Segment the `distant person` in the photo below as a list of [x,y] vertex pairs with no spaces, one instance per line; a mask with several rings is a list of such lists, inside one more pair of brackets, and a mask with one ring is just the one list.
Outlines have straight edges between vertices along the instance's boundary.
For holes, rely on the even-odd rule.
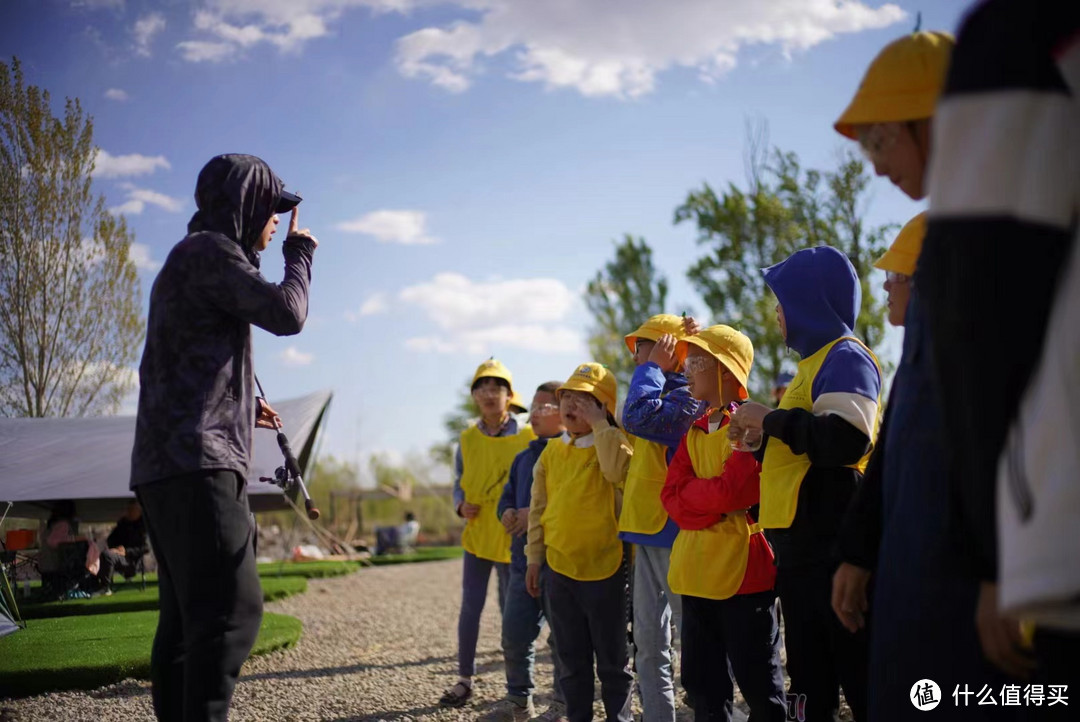
[[96,547],[89,543],[85,558],[79,560],[78,564],[74,563],[71,557],[65,556],[65,549],[63,545],[89,541],[84,535],[80,535],[75,503],[71,500],[61,500],[54,503],[42,533],[39,553],[37,560],[44,584],[59,595],[71,594],[78,597],[90,596],[77,588],[88,574],[97,571],[98,556]]
[[139,562],[145,553],[147,537],[141,506],[136,498],[128,502],[125,512],[107,538],[107,548],[100,554],[100,569],[97,577],[100,587],[107,595],[112,593],[112,575],[118,572],[126,578],[133,576],[137,570]]
[[398,545],[402,552],[413,549],[415,547],[420,529],[420,523],[413,512],[409,511],[405,513],[405,522],[398,527]]
[[771,397],[774,405],[779,406],[782,399],[794,377],[790,372],[781,372],[776,378],[771,393]]

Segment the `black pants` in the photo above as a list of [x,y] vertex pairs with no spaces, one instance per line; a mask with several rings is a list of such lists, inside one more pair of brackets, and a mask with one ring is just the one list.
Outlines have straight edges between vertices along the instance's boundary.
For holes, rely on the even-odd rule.
[[777,585],[784,620],[788,675],[791,681],[788,702],[795,712],[804,707],[805,715],[793,717],[804,722],[831,722],[838,718],[840,686],[857,722],[867,722],[868,634],[865,628],[854,634],[847,631],[840,623],[831,607],[833,565],[817,564],[804,566],[778,568]]
[[230,702],[241,667],[254,644],[261,623],[263,598],[254,557],[255,530],[243,479],[233,471],[203,471],[141,485],[136,492],[144,511],[148,533],[158,561],[160,616],[151,656],[152,697],[158,721],[226,721]]
[[682,596],[682,683],[693,704],[695,719],[701,722],[716,720],[727,722],[732,719],[733,693],[732,675],[751,709],[750,719],[756,722],[784,722],[787,716],[784,684],[780,661],[780,637],[774,591],[738,595],[726,600],[713,600],[689,596]]
[[560,574],[545,566],[542,572],[545,607],[550,613],[548,621],[558,642],[556,650],[561,670],[559,681],[565,700],[567,717],[572,722],[587,722],[593,719],[594,680],[593,667],[595,654],[596,674],[600,681],[602,700],[608,722],[632,722],[631,708],[633,676],[629,669],[629,653],[627,641],[627,577],[625,563],[613,576],[599,581],[579,581]]
[[[1034,644],[1037,668],[1031,682],[1042,685],[1046,698],[1041,706],[1028,705],[1025,710],[1031,720],[1075,720],[1077,716],[1075,707],[1078,703],[1077,696],[1080,691],[1080,665],[1077,661],[1080,657],[1080,633],[1041,629],[1035,633]],[[1067,700],[1064,704],[1053,699],[1063,697]],[[1051,686],[1058,688],[1052,691]]]
[[112,577],[114,573],[119,573],[126,578],[133,576],[136,572],[136,560],[128,559],[126,555],[123,555],[111,549],[107,549],[101,552],[100,559],[100,567],[98,578],[102,585],[111,585]]

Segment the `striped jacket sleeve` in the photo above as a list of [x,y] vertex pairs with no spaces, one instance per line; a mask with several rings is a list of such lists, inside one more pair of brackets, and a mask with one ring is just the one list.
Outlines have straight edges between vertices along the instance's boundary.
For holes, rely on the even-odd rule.
[[974,574],[983,579],[995,579],[997,551],[994,530],[996,469],[1006,433],[1038,358],[1055,289],[1075,232],[1080,181],[1076,92],[1059,63],[1060,50],[1074,42],[1080,25],[1079,3],[1024,3],[992,0],[976,5],[959,32],[946,86],[933,123],[933,153],[928,176],[930,197],[929,225],[915,280],[929,325],[929,342],[950,445],[949,484],[961,551]]

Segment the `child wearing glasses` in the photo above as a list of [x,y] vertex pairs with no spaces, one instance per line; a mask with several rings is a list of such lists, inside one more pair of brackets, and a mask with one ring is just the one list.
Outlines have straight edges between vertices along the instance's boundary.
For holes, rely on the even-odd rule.
[[662,492],[663,504],[680,528],[671,553],[669,580],[672,592],[681,595],[683,614],[682,641],[682,678],[697,720],[731,720],[733,697],[732,674],[748,704],[752,719],[780,722],[788,718],[779,651],[780,638],[776,604],[774,555],[754,515],[760,495],[759,463],[750,451],[736,450],[728,438],[729,412],[747,398],[746,386],[753,359],[753,346],[746,336],[727,326],[718,324],[678,342],[677,354],[685,359],[684,368],[691,395],[706,408],[683,437],[670,465]]
[[608,721],[631,722],[631,696],[633,677],[629,669],[626,608],[627,594],[624,543],[618,538],[617,525],[622,490],[633,451],[624,433],[615,425],[616,379],[608,369],[597,363],[581,364],[557,392],[565,433],[548,442],[535,466],[528,527],[526,587],[535,598],[543,593],[548,619],[557,640],[557,655],[561,670],[559,680],[569,722],[584,722],[593,718],[594,664],[600,683],[605,716]]
[[[507,697],[482,718],[494,722],[498,720],[521,721],[537,718],[533,701],[534,681],[535,643],[547,619],[540,601],[526,591],[525,578],[527,566],[525,548],[534,466],[549,440],[559,436],[565,431],[560,415],[556,394],[561,382],[549,381],[536,388],[529,413],[530,425],[538,437],[514,458],[497,510],[503,526],[512,537],[510,573],[502,619],[502,642],[507,682]],[[552,705],[537,719],[547,722],[555,722],[563,717],[565,705],[558,683],[560,669],[556,652],[557,644],[553,633],[549,630],[548,643],[554,661],[555,679]]]

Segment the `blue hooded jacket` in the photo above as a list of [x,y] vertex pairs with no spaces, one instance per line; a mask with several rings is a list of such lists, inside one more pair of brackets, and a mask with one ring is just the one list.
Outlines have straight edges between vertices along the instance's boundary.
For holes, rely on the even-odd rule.
[[[552,437],[541,437],[531,441],[527,447],[515,456],[508,475],[508,480],[504,486],[502,495],[497,505],[496,514],[500,519],[507,509],[515,509],[526,508],[530,506],[533,477],[533,469],[540,455]],[[524,574],[527,567],[527,561],[525,553],[526,536],[512,538],[511,551],[511,569]]]

